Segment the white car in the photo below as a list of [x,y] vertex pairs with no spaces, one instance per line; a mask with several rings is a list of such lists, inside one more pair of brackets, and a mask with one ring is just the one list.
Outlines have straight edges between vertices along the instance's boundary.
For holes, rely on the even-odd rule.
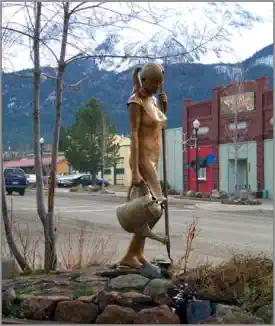
[[28,184],[31,185],[35,185],[36,183],[36,175],[34,174],[26,174]]

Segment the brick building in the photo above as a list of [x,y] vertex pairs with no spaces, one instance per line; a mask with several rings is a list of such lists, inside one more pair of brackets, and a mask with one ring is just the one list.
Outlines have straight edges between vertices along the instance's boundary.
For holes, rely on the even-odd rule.
[[[247,81],[241,84],[232,84],[225,87],[218,87],[212,90],[212,99],[208,101],[194,102],[190,99],[185,99],[183,107],[183,131],[188,139],[193,136],[193,121],[197,118],[200,122],[198,141],[199,145],[199,158],[204,157],[212,152],[215,156],[215,163],[199,171],[199,186],[201,192],[210,192],[213,188],[230,192],[235,189],[234,176],[234,158],[236,154],[235,148],[232,144],[232,135],[235,128],[233,108],[238,104],[238,121],[237,126],[239,138],[238,161],[238,188],[247,187],[253,191],[268,190],[270,197],[273,197],[273,90],[268,87],[268,80],[266,76],[252,81]],[[195,150],[191,147],[184,155],[184,180],[185,190],[195,190],[195,173],[193,169],[188,168],[188,164],[195,158]]]

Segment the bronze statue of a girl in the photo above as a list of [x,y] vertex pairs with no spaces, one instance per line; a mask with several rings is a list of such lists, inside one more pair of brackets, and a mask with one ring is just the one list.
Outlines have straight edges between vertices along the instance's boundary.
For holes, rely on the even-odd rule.
[[[161,87],[164,76],[164,72],[162,66],[158,64],[146,64],[141,68],[136,68],[133,73],[133,91],[127,103],[130,115],[130,126],[131,148],[130,158],[129,162],[132,174],[132,184],[135,188],[131,198],[141,196],[149,188],[150,192],[155,200],[162,202],[165,200],[157,173],[157,169],[161,147],[161,132],[166,123],[167,97],[165,93],[161,92],[159,97],[163,111],[158,107],[156,98],[153,96]],[[148,262],[144,255],[145,237],[140,234],[134,234],[126,253],[119,263],[122,265],[137,268],[141,267]],[[149,227],[153,228],[161,216],[150,222]]]

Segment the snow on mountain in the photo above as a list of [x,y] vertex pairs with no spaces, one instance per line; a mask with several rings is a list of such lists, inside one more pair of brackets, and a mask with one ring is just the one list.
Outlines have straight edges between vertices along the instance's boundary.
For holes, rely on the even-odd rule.
[[[256,51],[255,42],[247,42],[248,35],[254,34],[254,41],[256,33],[254,30],[266,24],[272,24],[272,19],[269,12],[262,12],[254,6],[250,11],[248,6],[244,3],[218,2],[209,2],[205,3],[177,3],[177,7],[174,11],[170,18],[166,19],[163,27],[147,24],[133,26],[138,27],[139,31],[135,33],[128,30],[110,45],[110,38],[108,34],[101,45],[101,54],[115,53],[121,55],[160,57],[169,55],[174,57],[169,58],[169,63],[180,63],[184,62],[205,63],[209,63],[209,57],[212,63],[219,61],[226,62],[239,62],[251,55]],[[98,64],[99,68],[109,71],[114,70],[121,73],[137,64],[147,63],[148,59],[129,58],[123,59],[101,60]],[[254,49],[250,44],[251,53],[247,52],[249,47],[245,43],[254,44]],[[256,44],[261,48],[259,44],[261,40],[259,39]],[[159,59],[158,62],[163,63],[163,59]],[[185,55],[178,55],[185,52],[188,53]],[[170,6],[176,6],[173,2]],[[241,42],[238,46],[235,42]],[[168,2],[162,5],[167,6]],[[266,43],[262,47],[273,41]]]
[[241,67],[236,67],[228,65],[215,65],[214,68],[218,74],[223,75],[227,75],[230,81],[231,80],[232,82],[236,81],[244,79],[243,78],[244,73],[244,69]]
[[272,54],[267,56],[266,56],[255,60],[254,66],[260,65],[264,65],[268,66],[273,67],[273,56]]
[[[138,5],[144,9],[139,18],[130,19],[128,23],[117,26],[108,26],[74,30],[79,38],[68,38],[73,47],[68,44],[67,53],[68,58],[83,51],[93,54],[131,56],[160,56],[175,55],[169,59],[169,63],[196,62],[204,63],[231,62],[240,62],[273,41],[272,28],[273,19],[272,14],[273,2],[256,3],[248,2],[200,2],[196,3],[186,2],[149,2],[139,2]],[[122,59],[109,58],[95,60],[99,68],[104,70],[122,72],[137,64],[145,63],[147,59],[130,58]],[[19,55],[12,58],[12,70],[21,70],[27,68],[32,68],[28,46],[15,49]],[[115,11],[129,10],[130,3],[114,3],[108,2],[104,5]],[[41,66],[53,66],[54,62],[50,53],[41,51]],[[5,13],[2,19],[13,19],[15,24],[25,17],[15,17],[11,6],[9,16]],[[84,14],[90,18],[96,19],[97,15],[96,11]],[[152,13],[156,13],[161,18],[157,21]],[[107,21],[115,17],[108,13]],[[4,64],[10,68],[10,64],[4,60]],[[184,52],[189,53],[185,55],[175,56]],[[58,47],[52,46],[59,54]],[[98,16],[102,18],[100,11]]]

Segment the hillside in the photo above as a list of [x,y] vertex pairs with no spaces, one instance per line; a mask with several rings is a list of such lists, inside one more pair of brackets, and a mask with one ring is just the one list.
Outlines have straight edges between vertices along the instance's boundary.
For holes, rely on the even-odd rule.
[[[69,83],[74,83],[86,76],[92,76],[83,83],[78,92],[66,88],[64,92],[62,125],[66,127],[72,123],[75,113],[79,106],[87,102],[88,98],[93,97],[100,101],[116,126],[118,133],[128,133],[128,115],[126,109],[126,103],[131,91],[131,69],[120,73],[101,70],[90,59],[70,66],[66,72],[65,81]],[[165,87],[169,99],[168,128],[174,128],[182,125],[182,103],[184,98],[189,97],[197,101],[211,98],[212,89],[219,85],[225,85],[233,81],[230,75],[233,65],[219,64],[205,65],[197,63],[189,64],[175,64],[166,66]],[[9,145],[14,150],[31,148],[32,144],[32,80],[21,78],[16,74],[3,74],[2,98],[3,108],[3,141],[5,148]],[[269,79],[270,87],[273,87],[273,44],[263,49],[244,61],[240,66],[244,67],[247,72],[245,78],[251,80],[266,75]],[[41,134],[45,139],[47,143],[51,142],[54,122],[54,111],[55,89],[53,81],[43,80],[41,84]],[[43,68],[49,73],[54,74],[53,68]],[[32,72],[27,70],[19,73],[26,74]]]

